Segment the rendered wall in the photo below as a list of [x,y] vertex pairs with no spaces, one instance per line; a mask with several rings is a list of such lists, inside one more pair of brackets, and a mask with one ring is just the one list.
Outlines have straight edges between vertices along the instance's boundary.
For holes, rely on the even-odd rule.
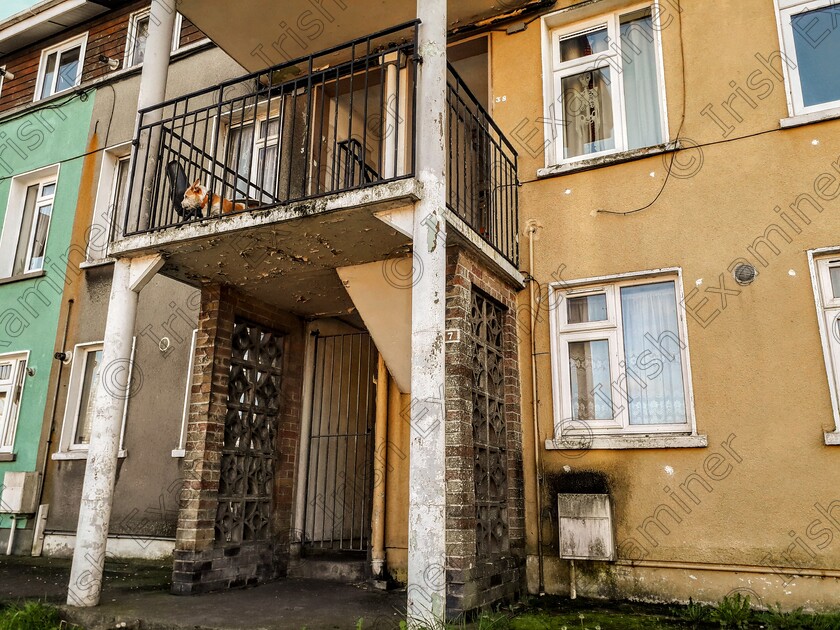
[[[839,122],[833,120],[779,131],[780,119],[788,116],[778,54],[769,68],[767,60],[780,49],[774,7],[770,0],[745,0],[741,2],[683,2],[681,20],[673,2],[663,1],[669,23],[662,31],[670,138],[674,140],[685,112],[680,139],[706,146],[677,153],[672,175],[659,198],[650,208],[624,217],[595,212],[600,208],[622,213],[648,205],[663,186],[670,154],[538,180],[536,170],[544,166],[544,132],[539,19],[517,34],[493,33],[493,75],[495,119],[520,152],[521,226],[533,218],[538,224],[533,275],[543,291],[549,282],[676,266],[682,268],[698,433],[708,436],[708,448],[605,450],[574,452],[545,451],[544,441],[554,435],[548,314],[540,314],[536,337],[539,437],[534,437],[530,372],[521,371],[530,590],[537,590],[536,527],[544,528],[547,591],[567,592],[567,563],[557,560],[556,492],[577,472],[605,485],[613,498],[620,563],[583,565],[580,593],[624,597],[715,600],[736,588],[754,590],[753,602],[822,608],[836,606],[840,559],[839,447],[824,445],[823,432],[833,430],[832,409],[805,250],[840,244],[840,190],[834,182],[820,198],[814,186],[820,174],[840,175]],[[695,473],[704,476],[709,490],[695,483],[699,504],[691,502],[687,513],[670,496]],[[804,193],[817,204],[800,203],[810,222],[799,221],[800,234],[781,221],[775,207],[787,209]],[[738,258],[753,262],[760,274],[752,286],[736,286],[729,269]],[[533,447],[540,449],[545,469],[542,520],[537,514]],[[520,365],[530,365],[530,338],[524,326],[520,338]],[[707,471],[717,453],[727,458],[714,479]],[[728,134],[704,110],[709,104],[732,130]],[[771,245],[761,240],[770,226],[782,227],[787,237],[770,233]],[[721,107],[728,100],[742,122]],[[527,267],[528,245],[523,234],[523,266]],[[727,456],[722,444],[728,441],[736,456]],[[527,310],[527,292],[521,293],[520,308]],[[736,88],[746,91],[752,103],[737,95]],[[833,508],[833,519],[820,512]]]
[[[200,290],[158,274],[140,294],[135,331],[136,367],[129,401],[124,446],[128,456],[119,462],[110,533],[133,538],[137,545],[120,545],[120,554],[143,556],[149,546],[148,538],[160,537],[174,541],[182,479],[181,458],[173,457],[172,451],[178,448],[186,390],[192,332],[197,326]],[[84,160],[90,172],[78,194],[73,227],[71,265],[73,282],[66,287],[62,303],[62,329],[69,299],[73,299],[66,350],[71,353],[75,344],[100,341],[104,336],[113,266],[107,264],[82,270],[77,267],[85,258],[89,241],[102,239],[101,232],[90,229],[99,195],[110,195],[110,189],[100,184],[104,151],[98,151]],[[92,148],[103,149],[129,142],[134,134],[140,74],[136,68],[111,85],[100,89],[93,100],[92,119],[87,130]],[[64,534],[75,532],[86,460],[49,460],[44,501],[51,505],[46,531]],[[240,74],[242,69],[219,50],[212,47],[185,57],[173,57],[168,79],[167,97],[188,93],[215,81]],[[68,365],[61,372],[50,455],[56,452],[64,421],[66,398],[71,372]],[[168,349],[160,351],[160,340],[165,336],[169,341]],[[54,370],[50,387],[54,387],[58,373]],[[53,419],[47,414],[45,426]],[[55,326],[50,333],[55,340]]]
[[[85,100],[74,98],[59,107],[21,114],[0,122],[0,223],[5,219],[12,177],[61,162],[46,249],[46,262],[44,275],[0,284],[0,353],[29,350],[28,367],[34,370],[34,376],[25,377],[14,447],[15,462],[0,462],[0,482],[5,471],[38,471],[40,441],[42,434],[42,420],[51,400],[50,375],[54,365],[53,353],[64,284],[75,280],[75,274],[65,270],[75,209],[84,162],[78,157],[86,151],[93,99],[90,94]],[[9,528],[8,517],[0,514],[0,527]],[[15,547],[27,544],[25,535]],[[24,527],[26,521],[18,521],[18,527]],[[6,533],[0,533],[0,540],[6,537]]]

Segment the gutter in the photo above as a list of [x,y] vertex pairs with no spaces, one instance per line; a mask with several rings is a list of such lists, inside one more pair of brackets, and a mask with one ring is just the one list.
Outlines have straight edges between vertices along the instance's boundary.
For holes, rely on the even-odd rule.
[[503,23],[523,18],[546,10],[552,7],[556,4],[556,0],[530,0],[528,3],[514,10],[487,18],[482,19],[472,23],[450,28],[447,34],[448,37],[455,37],[466,34],[470,34],[478,31],[485,30]]

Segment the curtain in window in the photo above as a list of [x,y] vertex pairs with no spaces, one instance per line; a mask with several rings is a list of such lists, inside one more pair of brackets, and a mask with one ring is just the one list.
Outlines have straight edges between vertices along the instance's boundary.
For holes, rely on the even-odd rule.
[[226,175],[227,185],[236,190],[236,197],[248,198],[250,194],[248,183],[251,177],[251,168],[254,138],[254,124],[250,123],[242,125],[238,125],[234,123],[228,133],[226,157],[226,166],[241,177],[236,177],[230,173]]
[[687,422],[679,331],[677,320],[675,286],[673,281],[621,288],[621,299],[626,370],[627,401],[621,401],[629,406],[629,421],[632,425],[683,424]]
[[611,394],[610,360],[608,340],[569,342],[569,359],[572,406],[572,420],[580,421],[609,420],[613,418],[613,408]]
[[615,145],[611,90],[611,72],[609,68],[601,68],[561,78],[564,110],[564,133],[565,157],[569,158],[591,153],[614,149]]
[[656,61],[655,35],[650,14],[632,19],[623,19],[620,28],[620,34],[622,54],[622,75],[624,91],[628,149],[633,149],[661,144],[660,108]]

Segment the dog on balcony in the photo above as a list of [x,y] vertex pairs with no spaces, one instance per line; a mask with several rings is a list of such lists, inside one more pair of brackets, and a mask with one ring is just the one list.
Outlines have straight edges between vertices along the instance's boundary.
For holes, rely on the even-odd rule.
[[181,205],[185,211],[195,216],[207,216],[232,213],[246,209],[245,203],[235,202],[222,198],[218,195],[209,193],[207,187],[201,184],[200,180],[196,180],[186,191]]

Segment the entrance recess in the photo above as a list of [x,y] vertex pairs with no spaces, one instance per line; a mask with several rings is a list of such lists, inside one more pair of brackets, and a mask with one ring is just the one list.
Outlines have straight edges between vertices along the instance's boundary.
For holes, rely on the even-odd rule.
[[375,409],[377,351],[368,333],[357,333],[316,337],[311,429],[307,477],[307,494],[303,543],[306,551],[367,551],[371,524],[371,499],[373,487],[373,432]]

